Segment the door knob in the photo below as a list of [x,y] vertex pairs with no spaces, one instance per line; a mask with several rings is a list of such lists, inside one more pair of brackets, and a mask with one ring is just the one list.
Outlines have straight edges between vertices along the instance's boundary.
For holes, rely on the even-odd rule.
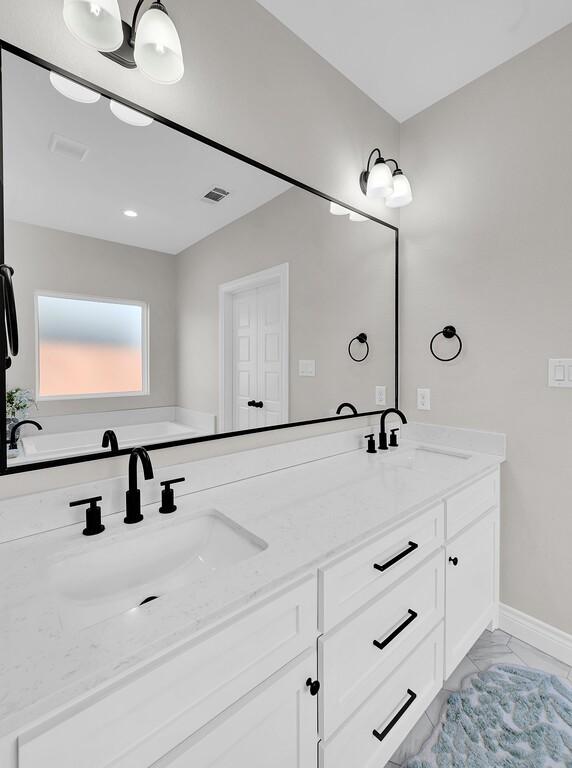
[[315,697],[318,693],[320,689],[320,682],[316,680],[317,681],[312,681],[312,679],[308,678],[306,682],[306,686],[309,688],[310,694]]
[[247,404],[250,407],[263,408],[263,402],[261,401],[250,400]]
[[459,557],[449,557],[449,562],[453,564],[453,566],[457,566],[459,561],[458,558]]

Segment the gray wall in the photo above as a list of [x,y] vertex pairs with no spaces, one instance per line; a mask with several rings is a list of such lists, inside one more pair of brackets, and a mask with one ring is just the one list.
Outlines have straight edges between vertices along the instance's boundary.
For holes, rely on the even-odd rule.
[[[20,0],[16,3],[0,3],[0,28],[4,39],[120,95],[194,129],[351,204],[366,205],[358,185],[358,173],[373,146],[380,145],[389,156],[395,156],[399,148],[399,124],[253,0],[234,0],[227,2],[172,0],[169,8],[181,33],[187,69],[185,77],[177,86],[163,87],[153,84],[138,73],[124,70],[73,39],[63,24],[61,0]],[[124,461],[110,460],[28,473],[24,484],[20,475],[2,478],[0,495],[9,496],[111,476],[124,471]],[[231,439],[153,454],[156,466],[235,451],[330,431],[329,424]],[[125,20],[131,17],[134,2],[120,2]],[[369,209],[378,215],[384,207],[377,204]],[[386,218],[398,222],[397,212]]]
[[176,274],[176,257],[97,239],[7,220],[5,235],[6,260],[16,271],[15,290],[18,309],[21,352],[7,373],[7,386],[35,389],[35,324],[34,295],[36,290],[43,290],[142,301],[148,303],[150,316],[149,354],[150,370],[150,394],[146,396],[115,398],[94,398],[74,400],[46,401],[39,404],[37,414],[43,416],[174,405],[176,377],[176,312],[173,303]]
[[[502,601],[566,631],[572,632],[569,588],[572,583],[572,486],[569,481],[572,464],[572,391],[547,388],[547,358],[572,356],[571,320],[572,251],[572,99],[570,95],[572,64],[572,25],[402,125],[401,159],[415,183],[416,203],[402,211],[403,254],[403,404],[410,417],[419,420],[507,432],[509,460],[503,471],[502,552]],[[436,362],[428,352],[429,336],[447,323],[457,325],[466,348],[461,359],[450,365]],[[432,387],[432,412],[415,411],[416,386]]]
[[[347,217],[331,216],[327,203],[301,190],[294,188],[186,250],[178,256],[179,356],[179,405],[196,410],[214,413],[218,411],[219,373],[219,285],[284,262],[289,263],[290,319],[290,421],[296,421],[329,416],[339,403],[349,399],[361,411],[375,410],[375,385],[386,385],[388,402],[394,401],[394,235],[392,231],[371,222],[353,223]],[[348,340],[363,330],[368,331],[371,353],[363,365],[352,362],[347,353]],[[316,359],[316,377],[298,376],[299,359]]]

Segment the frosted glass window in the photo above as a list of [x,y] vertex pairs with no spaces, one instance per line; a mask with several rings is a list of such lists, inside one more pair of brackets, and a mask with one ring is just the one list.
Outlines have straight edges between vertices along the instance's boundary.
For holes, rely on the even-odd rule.
[[39,295],[37,299],[38,339],[38,393],[40,398],[64,398],[140,394],[145,393],[146,347],[145,330],[146,322],[144,305],[57,296]]

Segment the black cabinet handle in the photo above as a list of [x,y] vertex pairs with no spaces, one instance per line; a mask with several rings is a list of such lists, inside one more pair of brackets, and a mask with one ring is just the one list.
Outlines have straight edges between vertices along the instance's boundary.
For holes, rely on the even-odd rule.
[[402,624],[400,625],[382,641],[373,640],[373,643],[378,649],[383,650],[388,645],[418,617],[418,613],[411,609],[408,609],[408,616]]
[[263,402],[261,401],[250,400],[247,404],[250,407],[263,408]]
[[314,681],[309,677],[306,681],[306,685],[309,689],[312,696],[316,696],[317,695],[319,691],[321,686],[319,681]]
[[459,557],[449,557],[449,562],[453,564],[453,566],[457,566],[459,561],[458,558]]
[[383,572],[391,567],[402,559],[410,554],[417,549],[419,545],[412,541],[408,541],[408,547],[382,565],[376,564],[375,563],[373,567],[378,570]]
[[413,703],[417,697],[417,694],[410,689],[407,689],[407,693],[409,697],[406,703],[405,703],[382,731],[373,730],[373,735],[381,742],[391,731]]

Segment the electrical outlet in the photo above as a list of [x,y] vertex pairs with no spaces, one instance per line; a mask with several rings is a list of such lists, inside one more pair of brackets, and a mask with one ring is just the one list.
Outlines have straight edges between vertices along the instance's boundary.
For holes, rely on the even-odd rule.
[[428,388],[417,388],[417,410],[431,410],[431,390]]
[[376,386],[375,391],[375,404],[378,406],[386,406],[386,385],[382,386]]

